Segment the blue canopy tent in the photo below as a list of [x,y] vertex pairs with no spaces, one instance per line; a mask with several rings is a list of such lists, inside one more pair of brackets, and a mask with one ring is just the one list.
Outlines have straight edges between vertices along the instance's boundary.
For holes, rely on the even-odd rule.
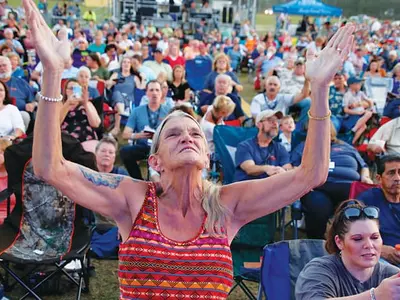
[[338,17],[342,15],[343,11],[342,9],[333,6],[327,5],[318,0],[294,0],[284,4],[278,5],[274,5],[272,8],[274,13],[283,13],[291,15],[297,15],[318,16],[331,16]]

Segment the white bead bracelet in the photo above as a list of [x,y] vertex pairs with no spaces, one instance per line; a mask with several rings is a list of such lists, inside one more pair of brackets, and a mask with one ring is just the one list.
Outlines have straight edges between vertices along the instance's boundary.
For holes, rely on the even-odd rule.
[[61,95],[57,98],[52,98],[44,96],[39,92],[36,94],[38,94],[40,98],[48,102],[61,102],[63,98],[63,96]]

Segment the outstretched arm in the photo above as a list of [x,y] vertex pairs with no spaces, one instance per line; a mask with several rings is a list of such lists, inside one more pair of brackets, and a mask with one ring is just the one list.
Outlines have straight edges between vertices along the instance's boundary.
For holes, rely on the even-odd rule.
[[301,165],[297,168],[265,179],[245,181],[224,187],[222,191],[222,200],[230,209],[233,213],[230,229],[232,234],[242,226],[255,219],[273,212],[295,201],[315,187],[324,183],[328,174],[330,151],[330,125],[331,127],[328,99],[329,84],[335,73],[339,68],[350,51],[353,41],[352,34],[354,30],[353,26],[349,25],[340,29],[330,41],[327,46],[320,54],[318,58],[309,51],[307,56],[306,75],[312,86],[310,115],[315,118],[310,118],[308,131]]
[[61,76],[64,63],[70,57],[70,48],[67,40],[58,41],[43,19],[35,4],[32,0],[24,0],[23,2],[36,49],[43,65],[43,86],[38,109],[34,134],[33,155],[33,163],[35,174],[42,178],[77,203],[92,210],[112,217],[117,221],[130,218],[132,209],[127,203],[127,189],[139,188],[138,194],[141,194],[140,186],[146,185],[144,183],[134,182],[130,179],[124,177],[97,173],[64,159],[62,152],[60,124],[60,115],[63,103],[46,101],[44,97],[56,99],[60,97]]

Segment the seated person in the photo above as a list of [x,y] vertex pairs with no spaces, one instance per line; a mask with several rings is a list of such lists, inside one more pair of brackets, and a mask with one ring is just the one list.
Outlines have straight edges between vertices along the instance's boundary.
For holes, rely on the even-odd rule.
[[390,121],[381,126],[378,130],[373,136],[369,142],[367,149],[377,154],[381,154],[385,153],[390,154],[400,154],[400,117],[398,117]]
[[79,69],[73,66],[73,62],[72,57],[64,64],[64,70],[62,74],[62,79],[74,79],[77,77],[79,70]]
[[137,179],[143,179],[139,166],[137,162],[147,157],[149,153],[152,142],[153,133],[145,132],[144,130],[146,126],[151,128],[152,130],[156,130],[158,126],[168,113],[169,110],[165,104],[161,104],[161,84],[157,81],[150,81],[146,87],[146,94],[149,100],[148,104],[135,108],[130,115],[127,123],[124,129],[123,136],[124,139],[133,141],[132,145],[123,146],[120,151],[121,158],[130,176]]
[[213,71],[206,77],[204,85],[204,90],[209,93],[215,92],[215,84],[217,76],[224,74],[230,77],[233,83],[232,85],[233,89],[232,93],[236,94],[241,92],[243,90],[243,86],[240,83],[237,77],[234,73],[230,71],[230,61],[227,55],[222,53],[215,56],[213,63]]
[[183,101],[186,102],[190,100],[190,87],[188,83],[185,79],[185,71],[184,67],[180,65],[176,65],[173,69],[172,80],[171,82],[168,82],[169,89],[170,89],[172,93],[172,97],[175,102],[179,101]]
[[12,77],[15,77],[27,80],[27,78],[23,68],[21,66],[21,60],[20,56],[16,53],[15,52],[11,52],[7,54],[7,56],[10,60],[12,69]]
[[281,86],[279,78],[276,76],[270,76],[265,79],[265,84],[266,88],[265,92],[259,94],[253,98],[250,108],[253,118],[256,118],[259,113],[267,109],[272,110],[276,110],[281,111],[285,114],[287,114],[289,107],[295,104],[299,104],[301,108],[300,119],[299,121],[305,121],[307,118],[307,113],[310,105],[310,101],[301,101],[309,96],[310,90],[310,83],[306,79],[303,88],[301,92],[295,95],[285,94],[280,93],[280,88]]
[[163,61],[164,56],[163,55],[162,50],[157,48],[153,53],[154,55],[154,61],[144,61],[143,65],[149,68],[154,72],[155,76],[157,76],[162,72],[166,74],[167,74],[167,78],[169,81],[172,80],[172,69],[170,65],[164,62]]
[[[12,142],[8,139],[0,138],[0,191],[7,189],[8,185],[8,175],[7,171],[5,167],[4,153],[7,147],[11,146]],[[0,225],[3,224],[4,220],[7,216],[7,201],[2,201],[4,202],[0,202]],[[10,211],[12,211],[15,206],[15,197],[13,194],[10,199],[11,201]]]
[[7,86],[0,80],[0,138],[5,138],[9,140],[13,140],[21,136],[25,133],[25,126],[20,112],[16,106],[12,105],[10,100]]
[[367,109],[373,107],[373,101],[367,98],[367,97],[361,90],[361,84],[362,80],[358,78],[354,77],[350,77],[347,82],[349,89],[344,95],[343,102],[344,112],[346,115],[343,120],[342,126],[345,131],[346,132],[350,131],[354,132],[354,135],[352,143],[355,144],[367,127],[366,124],[373,114],[371,110]]
[[78,83],[81,87],[88,87],[89,99],[90,100],[96,99],[96,98],[100,97],[100,94],[97,88],[90,86],[89,84],[91,76],[90,70],[87,67],[83,66],[79,68],[78,71],[76,79]]
[[139,73],[133,69],[131,59],[128,57],[123,57],[121,64],[121,68],[117,71],[112,73],[110,79],[106,81],[106,85],[108,89],[112,89],[112,94],[111,99],[112,105],[117,111],[115,118],[115,122],[114,127],[111,133],[115,136],[120,132],[121,115],[128,116],[130,115],[132,109],[135,105],[136,100],[135,97],[135,88],[144,89],[144,81]]
[[286,171],[292,168],[289,155],[283,146],[278,142],[274,141],[274,138],[277,137],[279,129],[279,121],[283,116],[281,111],[264,110],[256,117],[256,125],[258,129],[258,133],[256,137],[244,141],[238,144],[235,156],[235,162],[236,168],[234,177],[234,181],[242,181],[252,179],[257,179],[269,177]]
[[282,118],[280,123],[280,127],[281,133],[279,134],[279,138],[280,142],[284,147],[289,154],[291,152],[291,148],[292,134],[295,129],[295,123],[292,117],[288,115]]
[[214,101],[213,105],[209,106],[208,110],[203,117],[200,122],[201,127],[205,135],[207,141],[210,154],[214,153],[215,149],[213,141],[213,137],[214,127],[217,125],[224,125],[224,118],[231,114],[235,108],[235,104],[229,97],[225,96],[217,96]]
[[79,68],[83,66],[86,66],[86,60],[87,56],[91,53],[88,49],[88,43],[86,39],[82,37],[78,39],[78,47],[74,49],[72,53],[73,65],[74,67]]
[[366,206],[355,200],[351,200],[342,203],[337,209],[327,234],[326,250],[331,255],[315,258],[306,265],[297,278],[295,296],[297,300],[322,299],[397,299],[399,295],[400,282],[398,276],[392,276],[399,273],[399,268],[378,261],[382,250],[382,239],[379,232],[379,210],[372,206]]
[[104,136],[97,144],[95,150],[97,168],[99,172],[116,174],[129,176],[128,172],[123,168],[115,165],[116,154],[118,147],[118,142],[113,138],[108,136]]
[[[161,102],[161,104],[163,104],[168,108],[166,109],[171,110],[175,105],[175,103],[172,98],[167,96],[168,94],[169,89],[168,88],[168,84],[163,77],[161,79],[159,75],[160,80],[156,80],[161,84],[162,89]],[[140,106],[145,105],[147,105],[149,102],[147,95],[144,95],[141,100],[140,102]]]
[[304,85],[305,79],[305,61],[300,59],[294,62],[294,69],[290,72],[289,72],[288,76],[284,78],[280,77],[281,83],[281,87],[279,92],[283,94],[296,94],[300,93]]
[[347,90],[345,83],[345,77],[343,72],[337,72],[333,79],[333,84],[329,90],[329,107],[331,111],[331,120],[333,123],[337,132],[339,132],[342,125],[343,113],[343,97]]
[[232,90],[232,81],[228,75],[224,74],[221,74],[216,77],[215,82],[215,92],[208,94],[204,93],[205,97],[201,99],[199,105],[198,104],[199,110],[199,114],[202,115],[207,111],[209,106],[213,103],[214,99],[218,96],[226,96],[230,98],[235,104],[235,109],[232,114],[228,116],[225,120],[227,121],[234,120],[238,120],[242,123],[245,119],[245,116],[241,105],[241,101],[239,97],[231,92]]
[[[101,123],[101,120],[94,106],[89,100],[88,89],[80,86],[76,80],[70,79],[65,85],[63,93],[63,107],[61,111],[60,118],[61,128],[62,132],[67,133],[79,140],[86,151],[94,153],[95,148],[98,142],[98,138],[95,129],[99,127]],[[73,88],[82,90],[79,92],[75,92]]]
[[380,210],[380,233],[383,240],[382,257],[389,262],[398,266],[400,265],[400,252],[394,248],[396,244],[400,244],[400,155],[398,154],[383,156],[378,162],[377,173],[376,177],[380,185],[380,187],[370,189],[357,196],[357,199],[362,201],[367,205],[372,205],[378,207]]
[[[360,181],[371,184],[373,183],[369,176],[369,170],[367,165],[354,147],[336,138],[336,131],[332,123],[331,129],[330,169],[327,180],[322,186],[317,187],[301,198],[304,210],[307,237],[311,239],[323,239],[326,229],[326,225],[329,219],[333,214],[335,209],[339,204],[347,199],[350,191],[350,186],[353,181]],[[300,165],[305,144],[303,142],[291,151],[291,164],[296,167]]]
[[108,70],[101,66],[100,56],[96,53],[89,53],[89,54],[86,58],[86,64],[89,69],[90,69],[91,73],[91,78],[98,81],[103,81],[107,80],[110,76]]

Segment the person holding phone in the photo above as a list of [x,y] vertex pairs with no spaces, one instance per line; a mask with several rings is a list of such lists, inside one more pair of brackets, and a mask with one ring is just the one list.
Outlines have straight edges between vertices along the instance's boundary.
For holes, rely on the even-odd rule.
[[93,104],[89,101],[88,88],[82,88],[76,80],[70,79],[65,85],[63,93],[63,105],[60,116],[61,131],[67,133],[76,138],[81,142],[86,151],[94,152],[98,139],[95,129],[99,127],[101,123],[101,120]]

